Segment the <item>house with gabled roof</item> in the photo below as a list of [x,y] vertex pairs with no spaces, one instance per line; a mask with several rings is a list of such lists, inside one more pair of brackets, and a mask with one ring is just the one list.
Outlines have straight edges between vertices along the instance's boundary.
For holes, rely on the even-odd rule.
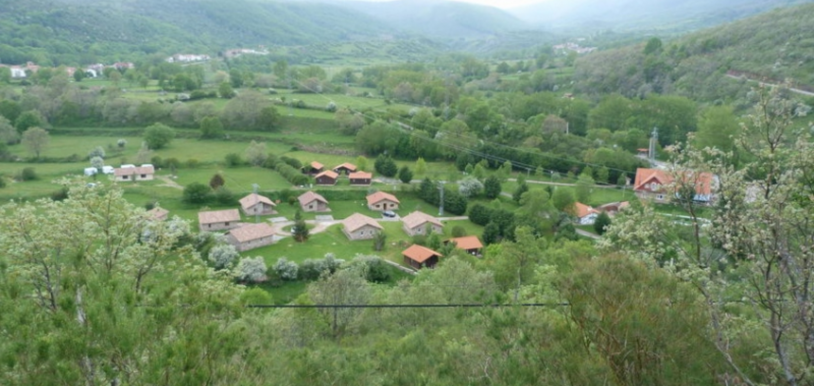
[[252,193],[238,200],[245,215],[271,215],[276,213],[275,209],[276,205],[272,200],[264,196],[262,196],[256,193]]
[[371,194],[366,197],[368,208],[372,210],[377,211],[398,210],[400,203],[398,199],[394,195],[384,192],[380,191]]
[[120,168],[114,169],[113,174],[116,181],[148,181],[154,179],[155,169],[153,165],[149,164],[144,164],[137,167],[133,165],[124,165]]
[[375,219],[359,213],[355,213],[342,221],[342,229],[346,236],[351,240],[360,240],[373,239],[377,233],[382,232],[384,229]]
[[434,217],[419,211],[415,211],[402,218],[403,228],[407,234],[411,236],[422,235],[427,235],[430,233],[443,233],[443,224],[438,219]]
[[578,224],[583,225],[590,225],[595,222],[596,218],[601,212],[589,206],[579,202],[574,202],[574,214],[577,218]]
[[482,252],[483,246],[482,242],[478,238],[477,236],[463,236],[465,237],[452,238],[444,242],[447,243],[454,243],[455,248],[465,250],[469,254],[476,256],[480,256]]
[[628,201],[624,201],[620,202],[615,202],[604,204],[596,208],[598,211],[607,213],[611,217],[615,215],[622,210],[626,208],[630,205]]
[[336,185],[339,175],[335,172],[330,170],[326,170],[319,173],[315,176],[315,183],[318,185]]
[[350,185],[370,185],[372,182],[372,173],[364,172],[353,172],[349,174]]
[[416,269],[420,269],[425,267],[432,268],[436,266],[442,254],[431,249],[415,244],[414,244],[402,252],[405,264],[406,264]]
[[236,209],[227,209],[229,210],[210,211],[198,212],[199,228],[202,231],[214,231],[232,229],[238,227],[241,219],[239,211]]
[[346,162],[333,168],[333,171],[341,175],[343,174],[348,175],[353,172],[357,172],[357,168],[356,165],[349,163]]
[[[668,202],[678,194],[672,186],[674,182],[676,174],[662,169],[657,169],[639,168],[637,170],[633,189],[637,196],[644,199],[649,199],[658,202]],[[693,197],[694,201],[705,203],[710,203],[713,198],[713,190],[717,182],[716,177],[710,173],[704,172],[699,173],[687,171],[679,173],[681,181],[695,186],[695,191]]]
[[233,229],[226,233],[228,242],[241,252],[269,245],[274,242],[274,229],[266,222],[254,224],[247,224],[237,228]]
[[306,174],[315,175],[320,173],[325,170],[324,169],[324,165],[316,161],[312,161],[309,165],[306,165],[303,169]]
[[328,201],[322,196],[312,191],[308,191],[297,198],[303,211],[306,212],[327,212],[331,210],[328,206]]

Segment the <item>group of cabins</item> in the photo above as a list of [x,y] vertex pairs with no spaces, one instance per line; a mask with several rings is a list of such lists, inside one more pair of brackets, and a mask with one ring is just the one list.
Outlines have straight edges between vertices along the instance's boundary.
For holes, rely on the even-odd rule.
[[329,186],[336,185],[340,177],[344,175],[348,177],[350,185],[355,186],[369,186],[372,182],[372,173],[362,171],[358,171],[356,165],[349,163],[344,163],[329,170],[325,168],[323,164],[315,161],[304,167],[303,171],[307,174],[314,176],[315,183],[318,185]]
[[[265,222],[253,224],[242,223],[239,209],[227,209],[215,211],[204,211],[198,213],[199,229],[203,231],[226,231],[227,241],[240,252],[269,245],[274,242],[274,230],[271,225]],[[267,197],[252,192],[239,200],[242,212],[248,216],[270,215],[275,214],[276,203]]]

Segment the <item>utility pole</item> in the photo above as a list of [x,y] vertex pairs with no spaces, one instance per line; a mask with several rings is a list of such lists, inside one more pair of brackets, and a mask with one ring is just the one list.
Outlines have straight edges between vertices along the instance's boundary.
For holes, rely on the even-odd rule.
[[[257,194],[259,189],[259,185],[255,183],[253,184],[252,185],[254,194]],[[256,224],[259,223],[259,214],[256,208],[255,209],[255,222]]]
[[658,139],[658,128],[654,126],[651,136],[649,150],[649,154],[648,154],[650,159],[651,165],[655,163],[656,155],[656,146]]

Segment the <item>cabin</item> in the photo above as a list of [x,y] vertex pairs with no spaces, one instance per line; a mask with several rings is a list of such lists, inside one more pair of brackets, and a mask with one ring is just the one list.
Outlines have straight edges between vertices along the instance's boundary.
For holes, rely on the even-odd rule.
[[245,215],[269,215],[276,214],[275,208],[276,204],[267,197],[252,193],[238,200]]
[[259,223],[255,224],[249,224],[233,229],[226,233],[228,243],[234,246],[240,252],[258,248],[272,244],[274,241],[274,229],[267,223]]
[[385,211],[389,210],[393,211],[398,210],[400,202],[394,195],[384,192],[379,191],[371,194],[366,197],[368,208],[375,211]]
[[113,173],[116,181],[149,181],[154,179],[155,170],[153,165],[149,164],[144,164],[138,167],[134,165],[122,165],[122,167],[114,169]]
[[434,268],[437,264],[442,256],[441,254],[431,249],[415,244],[402,252],[405,264],[406,264],[415,269],[420,269],[425,267],[430,268]]
[[227,209],[229,210],[209,211],[199,212],[198,215],[200,231],[213,231],[233,229],[239,226],[241,217],[239,211],[236,209]]
[[443,233],[443,224],[438,219],[434,217],[419,211],[415,211],[402,218],[404,232],[411,236],[422,235],[427,235],[430,233]]
[[444,243],[453,243],[456,248],[464,250],[469,254],[475,256],[482,256],[483,245],[477,236],[465,236],[448,240]]
[[577,218],[577,223],[580,225],[593,225],[597,217],[601,212],[587,205],[583,204],[577,201],[574,205],[574,214]]
[[324,165],[316,161],[314,161],[304,167],[304,172],[307,174],[312,175],[316,175],[324,171]]
[[[674,174],[662,169],[658,169],[638,168],[636,173],[633,190],[639,198],[651,200],[662,203],[669,202],[672,198],[677,197],[679,193],[675,191],[674,182]],[[681,181],[695,186],[695,192],[693,196],[694,201],[708,204],[712,202],[713,198],[713,190],[717,184],[717,178],[710,173],[704,172],[700,173],[686,172],[681,174]]]
[[331,210],[328,206],[328,201],[322,196],[318,194],[311,191],[309,191],[297,197],[301,207],[304,212],[327,212]]
[[342,164],[337,166],[333,168],[334,172],[340,175],[344,174],[345,175],[349,175],[349,174],[357,171],[357,169],[356,165],[349,163],[344,163]]
[[327,170],[320,173],[315,176],[315,183],[318,185],[336,185],[339,175],[335,171]]
[[365,172],[354,172],[349,174],[350,185],[358,185],[356,186],[365,185],[370,185],[372,182],[372,174]]
[[163,221],[167,220],[169,212],[168,210],[167,210],[157,206],[152,209],[146,212],[148,213],[150,219],[156,221]]
[[346,236],[351,240],[366,240],[373,239],[377,233],[382,232],[384,229],[376,220],[372,218],[359,213],[355,213],[342,221],[342,229]]

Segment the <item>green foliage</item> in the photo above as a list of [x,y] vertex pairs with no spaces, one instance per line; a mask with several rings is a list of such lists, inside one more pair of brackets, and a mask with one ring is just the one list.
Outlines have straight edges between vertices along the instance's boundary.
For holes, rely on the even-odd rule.
[[15,126],[20,134],[32,127],[44,127],[47,123],[47,121],[43,115],[39,111],[35,110],[30,110],[23,112],[16,118],[15,122]]
[[175,137],[175,130],[161,123],[157,123],[147,127],[144,131],[143,138],[148,148],[152,150],[158,150],[168,146]]
[[603,212],[598,215],[593,225],[594,229],[597,234],[602,235],[605,233],[607,227],[611,225],[611,220],[607,212]]
[[211,188],[201,183],[196,182],[189,184],[183,189],[182,200],[183,202],[188,204],[195,205],[203,204],[207,202],[211,199]]
[[237,201],[233,193],[225,187],[221,186],[215,190],[213,196],[215,201],[220,204],[225,206],[236,205]]
[[238,167],[244,164],[244,162],[240,155],[236,153],[228,153],[224,158],[224,164],[228,167],[235,168],[233,167]]
[[39,127],[33,126],[35,127],[30,127],[23,132],[21,142],[30,152],[34,154],[35,158],[40,158],[41,153],[46,149],[50,141],[50,137],[47,131]]
[[552,205],[559,211],[564,212],[573,213],[573,207],[576,201],[576,197],[573,189],[566,187],[561,187],[556,187],[552,195]]
[[39,178],[37,173],[36,172],[35,168],[31,167],[26,167],[24,168],[23,168],[19,175],[17,179],[24,182],[27,181],[33,181],[38,179]]
[[493,175],[487,178],[484,183],[484,194],[487,199],[495,199],[500,195],[501,191],[501,183],[499,178]]
[[293,238],[298,242],[303,242],[307,241],[310,235],[310,231],[307,226],[305,220],[303,219],[301,211],[298,208],[295,217],[295,221],[293,227]]
[[391,276],[391,271],[388,264],[379,257],[377,256],[358,255],[348,263],[348,269],[355,270],[359,270],[364,273],[364,277],[367,281],[372,282],[381,283],[390,280]]
[[529,189],[527,184],[524,182],[520,183],[519,183],[512,195],[512,198],[515,202],[520,203],[520,201],[524,193],[528,192]]
[[399,170],[395,162],[391,157],[383,155],[379,155],[376,159],[374,163],[374,168],[378,173],[387,177],[395,177]]
[[200,123],[201,138],[205,139],[209,139],[220,138],[223,136],[223,125],[218,117],[211,116],[207,116],[202,119]]
[[456,238],[466,236],[467,234],[466,229],[461,226],[457,225],[455,226],[454,226],[451,232],[452,237]]
[[406,165],[399,169],[399,171],[398,176],[401,181],[406,184],[410,183],[412,181],[413,177],[413,173]]

